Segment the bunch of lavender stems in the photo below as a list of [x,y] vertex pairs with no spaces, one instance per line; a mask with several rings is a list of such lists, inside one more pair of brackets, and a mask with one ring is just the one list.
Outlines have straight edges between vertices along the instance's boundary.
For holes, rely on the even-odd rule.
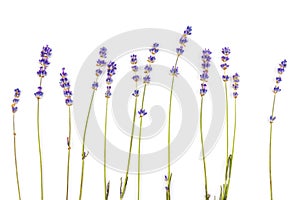
[[105,119],[104,130],[104,199],[107,200],[109,195],[109,190],[110,182],[107,183],[106,178],[106,159],[107,133],[107,126],[108,108],[108,101],[110,98],[112,94],[111,91],[111,85],[113,81],[112,76],[115,75],[116,71],[116,66],[115,62],[110,61],[107,65],[107,77],[106,79],[107,89],[105,93],[106,103]]
[[84,176],[84,172],[85,158],[87,157],[88,153],[89,152],[85,152],[85,142],[88,124],[90,115],[91,109],[93,102],[96,90],[97,90],[99,85],[98,80],[103,70],[102,68],[107,65],[106,64],[107,50],[105,47],[101,47],[99,53],[100,58],[98,59],[96,64],[97,68],[95,72],[96,76],[96,80],[92,83],[92,90],[93,90],[90,101],[88,109],[88,112],[86,117],[84,131],[83,135],[82,148],[82,152],[81,154],[82,158],[81,177],[80,187],[79,200],[81,200],[82,196],[82,192]]
[[222,55],[221,59],[223,63],[219,66],[224,70],[224,75],[222,75],[222,80],[223,78],[224,83],[226,102],[225,101],[226,107],[226,157],[225,178],[224,183],[222,186],[220,192],[220,200],[226,200],[228,196],[232,170],[232,166],[234,154],[235,145],[236,131],[236,100],[238,96],[238,92],[237,91],[239,87],[239,76],[236,72],[232,77],[233,82],[232,86],[234,91],[233,90],[234,104],[234,126],[232,144],[231,153],[229,156],[229,121],[228,117],[229,113],[228,106],[228,94],[227,83],[230,77],[226,74],[226,70],[229,68],[229,64],[227,63],[229,59],[229,55],[231,52],[229,48],[225,46],[222,50],[223,57]]
[[37,99],[37,126],[38,142],[38,146],[40,165],[40,184],[41,196],[41,200],[43,200],[44,195],[43,190],[43,174],[42,157],[42,153],[40,141],[40,100],[43,96],[42,86],[42,82],[43,78],[47,75],[47,71],[46,71],[50,63],[48,59],[51,57],[52,53],[51,54],[52,50],[47,44],[46,46],[42,48],[41,55],[41,59],[39,60],[40,66],[40,68],[37,72],[37,76],[38,75],[40,79],[38,89],[34,94]]
[[16,178],[18,193],[19,200],[21,200],[21,196],[19,180],[18,170],[17,157],[16,139],[15,119],[15,113],[17,112],[18,108],[16,105],[18,104],[21,92],[18,88],[14,90],[15,94],[14,95],[13,104],[11,105],[12,109],[13,117],[13,127],[14,145],[14,150],[15,168]]
[[143,87],[142,103],[141,108],[138,112],[138,113],[140,117],[140,122],[138,144],[138,190],[137,199],[140,200],[140,164],[141,166],[140,160],[141,142],[142,131],[143,125],[142,127],[143,118],[147,113],[145,109],[144,110],[144,105],[146,90],[147,86],[150,82],[151,79],[150,74],[151,70],[152,72],[152,66],[151,66],[155,61],[156,59],[155,54],[159,51],[158,47],[159,45],[158,43],[154,43],[152,47],[149,50],[151,54],[148,58],[147,62],[149,63],[144,67],[144,72],[145,76],[143,77],[144,89]]
[[73,104],[72,96],[72,92],[70,89],[70,83],[67,77],[68,75],[66,71],[65,73],[65,68],[62,68],[62,72],[60,74],[61,77],[60,81],[60,85],[63,89],[63,93],[65,97],[65,104],[67,105],[68,109],[68,127],[69,131],[67,139],[68,154],[67,163],[67,175],[66,192],[66,200],[68,200],[69,192],[69,178],[70,160],[71,141],[71,107]]
[[168,175],[165,175],[165,180],[167,184],[166,188],[165,186],[166,192],[166,200],[170,200],[171,199],[170,192],[171,176],[172,178],[170,162],[171,158],[171,150],[170,146],[171,140],[171,119],[172,101],[174,84],[175,76],[176,78],[179,74],[178,71],[178,67],[177,65],[179,58],[184,52],[184,47],[185,47],[187,42],[188,42],[187,36],[190,35],[191,35],[192,28],[191,26],[187,26],[187,27],[183,34],[179,40],[180,47],[178,48],[176,48],[177,55],[175,63],[175,65],[171,67],[170,73],[172,77],[170,92],[169,106],[168,121]]
[[270,190],[270,199],[273,200],[272,180],[272,141],[273,123],[276,118],[274,115],[275,104],[276,98],[277,93],[281,91],[280,87],[279,89],[279,84],[282,80],[281,75],[282,77],[283,72],[284,72],[287,65],[287,61],[285,60],[284,60],[279,64],[279,68],[277,68],[278,75],[276,78],[276,84],[273,90],[274,95],[273,99],[272,110],[270,118],[270,132],[269,151],[269,172]]
[[201,98],[200,109],[200,135],[202,151],[202,156],[204,172],[205,190],[205,199],[208,200],[209,200],[210,196],[210,195],[208,192],[207,174],[206,171],[206,164],[205,153],[203,135],[203,122],[202,118],[203,112],[203,103],[204,97],[207,92],[207,83],[209,78],[208,71],[208,70],[210,66],[211,56],[210,57],[211,51],[208,49],[204,49],[202,52],[202,64],[203,72],[200,76],[200,80],[202,81],[201,85],[200,94]]
[[130,165],[132,149],[133,138],[134,134],[136,117],[137,109],[137,102],[139,94],[138,85],[139,78],[140,78],[138,74],[137,76],[138,69],[139,69],[137,65],[137,55],[133,54],[132,53],[130,62],[132,66],[131,68],[134,73],[134,74],[132,78],[135,83],[135,88],[133,94],[132,92],[132,97],[133,95],[135,99],[134,106],[133,116],[132,123],[132,128],[131,132],[129,149],[127,165],[125,178],[124,182],[124,186],[121,177],[120,192],[120,200],[122,200],[125,194],[128,181],[128,176]]

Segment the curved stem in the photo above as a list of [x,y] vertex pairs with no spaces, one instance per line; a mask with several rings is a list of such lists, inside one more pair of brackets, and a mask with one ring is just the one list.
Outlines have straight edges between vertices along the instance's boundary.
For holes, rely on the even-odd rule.
[[79,196],[79,200],[81,200],[82,196],[82,191],[84,176],[84,169],[85,151],[84,153],[85,146],[85,142],[87,129],[90,113],[93,101],[95,94],[95,90],[93,90],[93,91],[90,102],[88,110],[88,113],[86,119],[84,131],[82,145],[82,162],[81,175],[80,192]]
[[71,142],[71,111],[70,106],[68,106],[68,110],[69,128],[68,143],[68,154],[67,169],[67,179],[66,194],[66,200],[68,200],[69,186],[69,174],[70,162],[70,158]]
[[[171,118],[172,102],[173,92],[175,76],[172,76],[172,81],[170,91],[169,107],[168,120],[168,190],[166,190],[166,200],[170,200],[171,199],[170,194],[170,189],[171,183],[170,185],[171,177]],[[177,67],[177,65],[180,55],[178,54],[176,59],[174,67]]]
[[16,145],[16,139],[15,124],[15,115],[13,112],[13,127],[14,143],[14,150],[15,166],[16,179],[17,183],[18,193],[19,200],[21,200],[20,184],[19,183],[18,169],[17,160]]
[[123,188],[121,190],[120,199],[123,199],[126,189],[127,186],[128,176],[130,165],[131,158],[132,146],[134,133],[135,127],[136,116],[137,108],[137,97],[135,97],[134,110],[132,123],[132,127],[130,141],[129,151],[127,165],[125,180]]
[[107,136],[107,123],[108,107],[108,102],[109,98],[106,98],[106,106],[105,117],[104,134],[104,199],[107,200],[108,198],[107,186],[106,175],[106,158],[107,160],[106,152]]
[[[140,161],[140,157],[141,145],[142,127],[143,117],[140,117],[140,126],[139,131],[138,148],[138,200],[140,199],[140,163],[141,165]],[[144,87],[142,99],[142,104],[141,109],[145,108],[144,107],[144,104],[146,89],[147,84],[144,84]]]
[[[270,133],[269,150],[269,173],[270,189],[270,199],[273,200],[273,196],[272,183],[272,125],[273,125],[271,121],[270,123]],[[274,114],[275,104],[276,98],[276,94],[274,94],[272,109],[272,115],[271,115],[273,118]]]
[[[42,154],[40,140],[40,99],[37,99],[37,126],[38,142],[39,159],[40,163],[40,184],[41,196],[41,200],[43,200],[43,173],[42,158]],[[41,84],[41,81],[40,82]]]
[[205,188],[205,199],[208,200],[209,200],[208,187],[207,181],[206,164],[205,153],[204,148],[203,131],[203,120],[202,116],[203,112],[203,95],[201,98],[200,116],[200,134],[202,150],[202,156],[204,172]]

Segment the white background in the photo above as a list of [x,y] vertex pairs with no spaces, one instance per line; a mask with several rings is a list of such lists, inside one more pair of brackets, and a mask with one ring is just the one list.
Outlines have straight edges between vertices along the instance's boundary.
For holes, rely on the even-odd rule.
[[[180,32],[188,25],[193,25],[192,39],[202,46],[210,48],[213,52],[213,61],[218,65],[221,47],[228,46],[232,49],[230,73],[237,71],[241,74],[241,87],[238,105],[238,129],[233,173],[229,198],[233,200],[269,199],[268,167],[269,117],[271,111],[272,93],[276,68],[281,60],[287,59],[288,66],[281,85],[283,89],[278,96],[275,112],[277,119],[274,125],[273,178],[274,199],[296,199],[298,195],[298,182],[300,175],[298,121],[299,105],[298,101],[299,59],[299,8],[296,1],[215,1],[115,1],[28,1],[1,1],[0,7],[0,116],[0,199],[17,199],[13,154],[13,142],[11,112],[10,107],[14,88],[19,87],[22,91],[17,118],[17,140],[21,190],[23,199],[34,200],[40,198],[39,181],[39,170],[35,115],[36,109],[36,100],[33,95],[38,83],[37,75],[39,54],[42,46],[48,43],[53,49],[53,55],[44,86],[46,95],[42,102],[42,146],[43,152],[45,199],[65,199],[65,189],[67,112],[58,83],[60,67],[67,67],[73,84],[82,64],[91,51],[105,40],[122,32],[140,28],[162,28]],[[199,139],[197,136],[189,151],[172,168],[174,174],[172,192],[172,199],[203,199],[204,193],[202,163],[199,159]],[[208,165],[209,188],[211,195],[218,195],[219,186],[223,181],[225,138],[221,137],[216,148],[209,156],[207,161]],[[83,199],[103,199],[102,166],[90,156],[87,160],[84,186]],[[166,170],[142,176],[142,199],[164,199],[164,187],[163,176]],[[77,130],[74,126],[71,168],[70,199],[77,199],[79,192],[80,170],[80,141]],[[112,183],[110,199],[118,199],[119,179],[123,174],[108,169],[108,176]],[[136,176],[131,175],[125,199],[136,199]],[[199,86],[195,85],[195,92]]]

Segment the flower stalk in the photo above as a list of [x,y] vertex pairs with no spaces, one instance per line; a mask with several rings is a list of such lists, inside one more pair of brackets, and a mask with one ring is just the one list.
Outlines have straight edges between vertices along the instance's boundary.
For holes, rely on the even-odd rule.
[[90,101],[86,118],[85,123],[83,135],[82,146],[81,159],[82,157],[81,170],[80,190],[79,193],[79,200],[83,199],[82,198],[83,189],[84,173],[85,159],[88,155],[90,153],[86,152],[85,151],[85,143],[87,131],[88,124],[91,110],[95,95],[95,93],[97,90],[99,86],[98,81],[99,78],[102,73],[103,67],[106,66],[106,60],[105,60],[107,56],[107,48],[103,47],[101,48],[100,49],[99,54],[100,58],[98,59],[96,64],[97,68],[95,72],[96,76],[96,78],[95,80],[92,84],[92,93]]
[[40,69],[37,71],[37,75],[38,75],[40,79],[38,89],[36,93],[34,93],[34,94],[37,99],[37,129],[38,141],[38,145],[40,173],[40,182],[41,200],[45,199],[44,198],[43,179],[43,174],[42,155],[41,144],[40,131],[40,100],[43,96],[42,85],[42,81],[45,76],[47,76],[47,71],[46,71],[50,63],[48,59],[51,57],[52,53],[52,49],[47,45],[46,46],[42,48],[41,54],[41,58],[39,61],[40,65]]
[[151,54],[148,58],[147,62],[149,63],[144,67],[144,72],[145,76],[143,78],[143,85],[144,83],[143,91],[141,108],[138,112],[140,119],[139,125],[140,125],[139,129],[138,144],[138,184],[137,199],[140,200],[140,179],[141,173],[140,175],[141,163],[140,155],[141,151],[141,143],[143,123],[143,117],[148,114],[144,108],[145,97],[147,85],[149,84],[151,80],[150,73],[152,70],[152,66],[151,66],[155,61],[156,59],[155,54],[159,51],[158,47],[159,45],[158,43],[154,43],[152,47],[149,50]]
[[19,200],[21,200],[21,195],[19,179],[18,165],[17,160],[17,153],[16,136],[15,119],[15,113],[17,112],[18,108],[16,105],[18,104],[21,92],[18,88],[14,90],[15,94],[14,96],[13,103],[11,106],[12,107],[13,119],[13,127],[14,145],[14,154],[15,168],[16,180],[18,192],[18,196]]
[[273,128],[273,124],[276,118],[274,115],[275,106],[276,98],[277,93],[281,91],[279,84],[282,80],[281,75],[282,77],[283,72],[284,72],[287,65],[287,61],[285,60],[284,60],[279,64],[279,68],[277,68],[278,75],[276,78],[276,82],[275,86],[273,90],[274,95],[273,99],[271,115],[269,119],[270,125],[270,129],[269,148],[269,177],[270,195],[270,199],[273,200],[273,196],[272,173],[272,140]]
[[165,178],[166,186],[165,185],[166,193],[166,200],[170,200],[171,198],[170,190],[171,186],[171,180],[172,176],[171,169],[171,122],[172,106],[172,102],[174,86],[175,79],[179,74],[178,70],[178,66],[177,66],[179,58],[184,52],[184,47],[185,47],[187,42],[188,42],[187,36],[191,34],[192,28],[191,26],[187,26],[186,31],[185,29],[182,35],[179,40],[180,47],[176,49],[177,56],[176,59],[175,63],[170,70],[170,75],[172,76],[169,101],[168,121],[168,133],[167,137],[168,147],[168,174]]

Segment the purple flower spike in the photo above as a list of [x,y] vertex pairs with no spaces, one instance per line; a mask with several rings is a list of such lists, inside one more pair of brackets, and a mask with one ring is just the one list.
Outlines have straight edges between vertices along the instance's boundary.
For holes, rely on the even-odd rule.
[[67,77],[69,75],[65,72],[65,68],[62,68],[62,72],[60,74],[61,77],[60,81],[60,85],[63,89],[63,93],[66,99],[65,98],[65,102],[67,106],[71,106],[73,104],[72,95],[73,95],[71,90],[70,92],[70,83]]
[[14,90],[15,94],[14,95],[13,104],[11,106],[12,108],[12,112],[15,113],[17,112],[18,108],[16,105],[18,104],[20,95],[21,93],[21,92],[18,88]]

